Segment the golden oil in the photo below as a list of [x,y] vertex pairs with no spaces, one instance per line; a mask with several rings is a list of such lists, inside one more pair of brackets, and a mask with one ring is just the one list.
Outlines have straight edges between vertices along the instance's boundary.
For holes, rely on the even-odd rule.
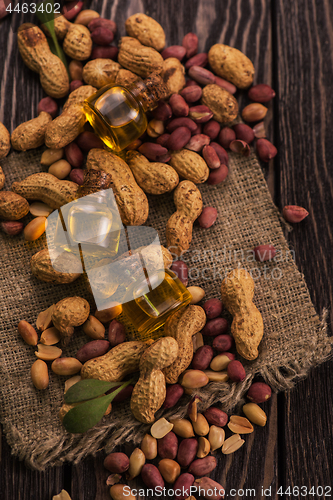
[[137,82],[127,87],[115,84],[106,85],[90,97],[84,103],[84,109],[87,119],[94,129],[96,133],[110,149],[117,153],[121,151],[138,138],[144,133],[147,127],[147,120],[145,112],[156,107],[158,101],[168,95],[168,91],[162,79],[157,75],[150,75],[150,77],[143,81]]
[[161,336],[163,332],[156,332],[166,321],[169,315],[181,308],[189,304],[192,298],[187,289],[174,273],[168,269],[162,269],[142,281],[134,281],[128,287],[123,302],[123,312],[136,329],[138,338],[143,341]]

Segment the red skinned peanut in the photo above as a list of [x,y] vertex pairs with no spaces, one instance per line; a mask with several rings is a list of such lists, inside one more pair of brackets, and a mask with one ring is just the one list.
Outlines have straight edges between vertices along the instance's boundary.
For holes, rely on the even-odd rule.
[[193,461],[195,459],[198,448],[198,442],[196,438],[186,438],[181,441],[178,450],[177,457],[177,461],[182,468],[187,468]]
[[221,130],[218,137],[218,141],[223,148],[228,149],[229,149],[230,145],[232,141],[236,140],[236,134],[234,130],[229,127],[225,127],[221,129]]
[[78,185],[82,185],[84,181],[84,171],[80,168],[76,168],[72,169],[69,175],[71,181],[77,183]]
[[112,320],[109,326],[108,333],[108,339],[112,348],[122,343],[126,340],[126,333],[125,326],[120,322],[115,319],[113,320]]
[[275,256],[276,254],[276,250],[274,246],[270,244],[267,244],[263,245],[259,245],[253,249],[255,260],[258,261],[263,262],[272,260]]
[[178,450],[178,439],[175,433],[171,431],[162,438],[157,440],[157,446],[158,454],[162,459],[167,458],[173,460],[176,458]]
[[187,103],[183,97],[178,94],[174,94],[170,97],[169,101],[172,111],[175,116],[187,116],[189,112],[189,107]]
[[188,60],[185,64],[185,67],[188,71],[192,66],[202,67],[206,66],[208,62],[208,54],[206,53],[199,53],[189,59]]
[[185,47],[186,52],[186,56],[188,59],[196,55],[198,50],[198,38],[196,34],[190,32],[185,35],[182,41],[182,46]]
[[205,370],[209,367],[210,363],[213,358],[214,354],[212,347],[208,345],[203,345],[205,346],[200,347],[194,354],[192,361],[192,368],[196,370]]
[[104,148],[104,144],[102,140],[95,134],[93,132],[85,131],[79,135],[76,140],[77,145],[85,152],[91,151],[90,150],[90,149],[97,148],[102,149]]
[[207,300],[202,306],[206,314],[208,320],[209,319],[214,319],[220,315],[223,309],[223,306],[222,301],[216,298],[214,298]]
[[246,124],[240,123],[233,127],[236,134],[236,138],[249,144],[254,140],[255,136],[252,128]]
[[213,147],[209,145],[205,145],[203,148],[202,153],[205,160],[207,164],[210,169],[216,169],[220,167],[221,163],[219,157],[217,153]]
[[213,341],[213,348],[220,352],[227,351],[233,346],[234,340],[233,342],[233,337],[230,335],[225,334],[221,334],[221,335],[216,336]]
[[194,481],[194,477],[192,474],[186,473],[182,473],[178,478],[174,484],[173,488],[174,488],[175,493],[174,498],[176,500],[186,500],[189,496],[190,498],[190,487],[193,485]]
[[267,384],[260,382],[254,382],[250,387],[247,394],[247,398],[252,402],[256,403],[256,404],[265,402],[266,401],[271,398],[271,389]]
[[197,125],[191,118],[187,117],[179,117],[171,120],[166,127],[169,132],[173,132],[176,129],[180,127],[188,127],[191,132],[192,133],[196,131],[197,127]]
[[105,27],[99,27],[94,29],[91,33],[91,37],[94,43],[101,46],[108,46],[113,41],[114,37],[114,35],[112,31]]
[[228,328],[228,321],[224,318],[214,318],[216,319],[209,320],[206,324],[202,330],[202,334],[205,335],[214,337],[218,335],[224,334],[227,332]]
[[293,205],[289,205],[284,207],[282,213],[285,220],[291,223],[297,223],[301,221],[310,214],[309,213],[305,208],[299,206]]
[[215,84],[223,88],[232,94],[235,94],[237,90],[236,86],[229,82],[217,76],[215,76]]
[[229,377],[231,381],[235,382],[239,382],[243,381],[246,377],[246,373],[244,368],[240,361],[236,360],[231,360],[227,367],[227,372]]
[[172,115],[172,110],[169,104],[168,104],[164,101],[159,101],[157,106],[152,112],[153,117],[158,120],[164,121],[169,119]]
[[183,59],[186,53],[186,48],[182,46],[178,45],[174,45],[166,48],[160,53],[164,60],[171,57],[176,58],[180,61]]
[[272,159],[277,155],[277,150],[276,148],[271,142],[264,138],[261,138],[257,140],[256,144],[256,148],[258,155],[261,160],[265,162],[269,162]]
[[68,3],[63,7],[62,12],[65,18],[70,21],[74,19],[82,9],[83,5],[83,1],[73,1]]
[[188,268],[187,264],[183,261],[181,260],[178,260],[174,261],[170,269],[172,271],[173,271],[184,285],[187,286],[188,282]]
[[214,406],[210,407],[203,413],[206,419],[211,425],[215,425],[219,427],[223,427],[227,424],[228,420],[228,416],[225,412],[218,408]]
[[152,464],[145,464],[142,469],[141,473],[141,477],[145,485],[149,488],[156,489],[157,487],[164,488],[164,481],[157,467]]
[[213,142],[210,143],[210,146],[214,148],[220,160],[221,164],[226,165],[228,165],[228,154],[226,150],[219,144],[218,143],[213,141]]
[[192,103],[197,101],[201,98],[202,92],[202,91],[201,87],[196,84],[196,82],[193,83],[195,84],[185,87],[180,93],[180,95],[187,101],[185,102]]
[[116,24],[114,21],[107,19],[101,18],[97,18],[95,19],[94,19],[88,24],[88,28],[91,32],[100,27],[106,27],[110,30],[115,34],[116,34],[117,28]]
[[228,174],[228,168],[227,166],[223,164],[217,169],[211,171],[207,180],[208,185],[216,185],[222,182],[227,178]]
[[214,207],[205,207],[202,212],[198,219],[198,224],[199,222],[200,227],[207,229],[211,227],[215,222],[217,217],[217,209]]
[[166,147],[171,150],[179,150],[183,148],[189,141],[191,137],[191,131],[186,127],[180,127],[178,128],[172,132],[166,144]]
[[220,129],[220,124],[216,121],[212,119],[206,123],[205,124],[203,128],[203,133],[209,136],[211,140],[213,140],[219,135]]
[[116,60],[118,53],[118,49],[117,47],[109,46],[99,46],[93,48],[90,58],[93,59],[103,58]]
[[74,168],[79,168],[82,166],[84,158],[81,150],[76,143],[72,142],[65,147],[65,156],[67,160],[71,165]]
[[269,85],[265,84],[260,84],[253,86],[248,92],[248,97],[252,100],[256,102],[263,103],[269,102],[269,101],[276,96],[275,92]]
[[44,97],[46,98],[42,98],[38,105],[37,111],[39,115],[42,111],[49,113],[53,119],[58,115],[58,105],[55,100],[50,97]]
[[165,409],[171,408],[176,405],[179,400],[182,396],[184,392],[184,391],[183,387],[179,384],[172,384],[167,387],[166,392],[166,397],[162,407],[167,408]]

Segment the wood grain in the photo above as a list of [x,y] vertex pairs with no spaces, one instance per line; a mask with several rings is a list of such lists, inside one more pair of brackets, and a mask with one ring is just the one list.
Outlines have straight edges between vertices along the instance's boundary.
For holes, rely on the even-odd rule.
[[[124,24],[126,17],[137,12],[144,12],[159,21],[166,31],[167,45],[179,44],[185,33],[192,31],[199,35],[199,51],[206,51],[213,43],[222,42],[244,51],[253,60],[256,70],[255,82],[272,84],[280,97],[269,108],[267,119],[267,134],[279,148],[278,158],[265,169],[270,189],[279,204],[301,204],[311,211],[309,218],[294,229],[290,236],[291,244],[296,251],[297,263],[305,276],[318,311],[331,304],[333,287],[331,258],[332,238],[332,207],[333,181],[330,173],[333,144],[330,140],[332,119],[328,110],[332,109],[333,9],[328,0],[296,0],[292,2],[257,0],[127,0],[93,0],[84,6],[98,10],[102,16],[115,20],[119,28],[119,36],[125,35]],[[275,494],[277,486],[329,484],[329,472],[332,468],[332,362],[312,371],[311,376],[286,395],[275,396],[263,406],[269,418],[266,428],[256,428],[254,434],[245,436],[245,445],[232,456],[219,456],[219,465],[211,477],[226,487],[228,494],[232,489],[256,490],[255,498],[262,498],[261,487],[272,488],[272,498],[284,498]],[[43,473],[28,470],[18,460],[11,457],[9,448],[3,438],[0,463],[1,473],[0,486],[1,498],[5,500],[49,500],[64,487],[75,500],[105,500],[110,497],[106,483],[108,472],[102,467],[105,454],[102,450],[95,458],[89,457],[80,464],[50,469]],[[44,96],[37,76],[24,66],[17,51],[15,31],[22,22],[34,22],[34,15],[15,14],[0,22],[0,80],[1,84],[0,105],[0,119],[11,130],[23,121],[36,117],[38,101]],[[239,96],[240,107],[244,106],[249,102],[245,92]],[[240,493],[231,497],[236,499],[245,498]],[[129,451],[126,444],[121,450]]]
[[[331,109],[333,105],[333,97],[331,89],[333,74],[333,5],[330,1],[301,0],[286,3],[280,0],[275,5],[273,15],[276,22],[275,58],[276,80],[279,98],[277,109],[276,143],[279,151],[277,159],[279,170],[279,193],[281,207],[292,203],[304,207],[311,213],[302,223],[294,225],[294,229],[289,236],[290,245],[295,251],[297,265],[304,275],[317,311],[321,313],[324,308],[330,308],[328,322],[332,330],[333,271],[331,253],[333,238],[332,212],[333,192],[332,163],[333,154]],[[297,385],[296,389],[280,396],[283,419],[280,428],[280,453],[281,475],[285,486],[317,486],[332,485],[332,447],[333,441],[332,418],[332,399],[333,365],[332,361],[313,370],[307,380]]]

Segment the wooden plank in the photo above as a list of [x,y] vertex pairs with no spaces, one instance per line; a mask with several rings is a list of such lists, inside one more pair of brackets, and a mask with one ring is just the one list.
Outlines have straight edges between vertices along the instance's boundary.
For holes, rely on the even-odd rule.
[[[331,305],[333,296],[333,270],[331,262],[331,251],[333,240],[332,215],[333,184],[331,170],[333,148],[331,134],[333,96],[331,91],[333,42],[333,5],[328,1],[302,0],[288,3],[278,0],[275,4],[274,17],[276,32],[276,73],[279,97],[277,113],[277,135],[278,159],[280,170],[280,197],[281,207],[288,204],[304,206],[310,213],[308,218],[294,228],[289,237],[290,245],[295,251],[297,264],[304,275],[318,313]],[[280,466],[282,486],[319,486],[332,485],[332,445],[333,441],[332,420],[332,371],[333,365],[332,361],[313,370],[309,378],[298,385],[296,389],[281,396],[283,419],[280,429],[281,433]],[[332,309],[327,323],[332,326]]]
[[26,468],[24,463],[15,458],[11,455],[11,451],[4,437],[0,432],[0,490],[2,500],[30,500],[33,498],[37,500],[50,500],[52,496],[58,494],[64,486],[65,482],[65,469],[60,467],[56,467],[49,469],[44,472],[39,472]]

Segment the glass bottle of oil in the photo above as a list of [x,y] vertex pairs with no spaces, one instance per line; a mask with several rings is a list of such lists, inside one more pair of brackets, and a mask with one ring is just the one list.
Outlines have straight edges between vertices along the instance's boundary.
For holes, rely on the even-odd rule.
[[147,120],[145,112],[155,108],[159,100],[167,97],[169,93],[167,88],[160,76],[152,73],[146,80],[136,82],[126,87],[118,84],[111,84],[105,86],[86,100],[84,102],[84,110],[87,118],[97,134],[111,150],[117,153],[121,151],[144,133],[147,127]]
[[109,187],[111,183],[111,176],[103,171],[90,170],[85,173],[83,185],[79,187],[76,200],[60,208],[54,240],[54,245],[62,246],[67,251],[71,251],[78,254],[80,249],[86,268],[90,258],[90,265],[96,265],[96,260],[100,260],[107,257],[113,257],[117,254],[119,243],[120,233],[122,226],[120,215],[115,201],[112,189]]
[[166,321],[169,315],[190,303],[192,297],[188,290],[178,278],[177,275],[168,269],[161,269],[148,273],[144,267],[136,272],[127,270],[126,292],[122,301],[123,305],[123,312],[136,329],[138,338],[143,341],[153,338],[158,338],[162,333],[156,332]]

